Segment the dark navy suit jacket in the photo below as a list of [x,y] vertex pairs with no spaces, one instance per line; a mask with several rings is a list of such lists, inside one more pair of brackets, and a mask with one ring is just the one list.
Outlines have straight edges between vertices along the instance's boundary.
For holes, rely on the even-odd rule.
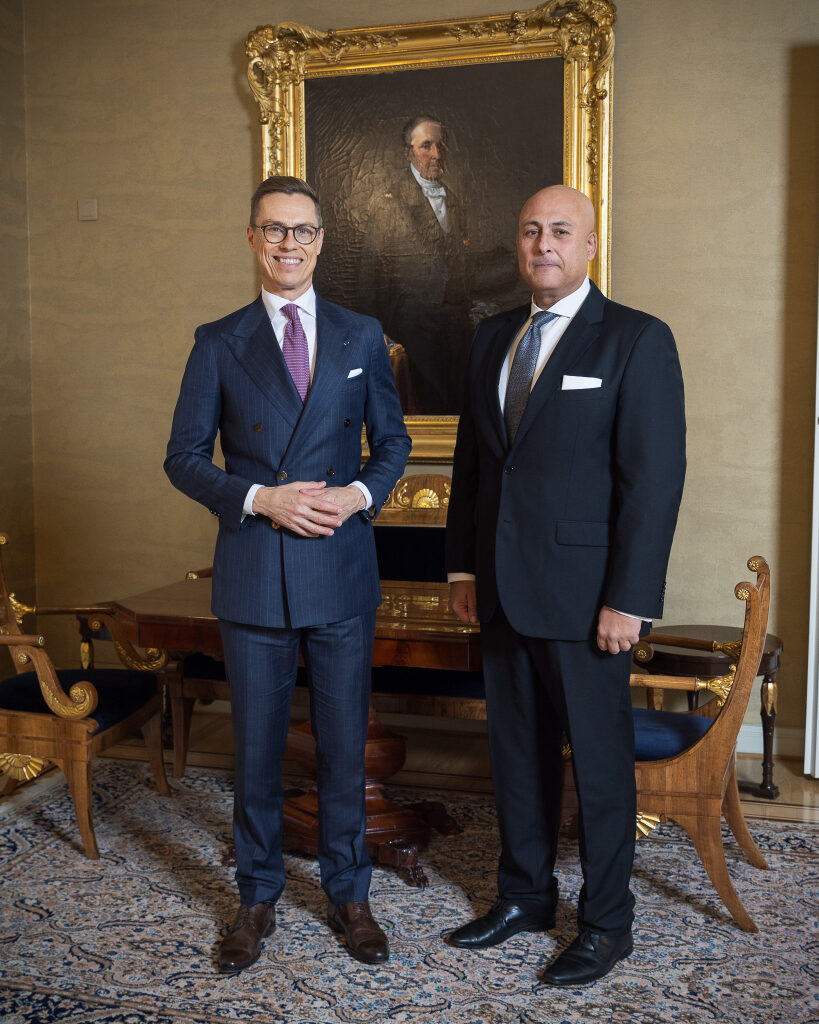
[[[594,635],[601,605],[648,618],[662,615],[665,576],[685,475],[685,431],[683,384],[674,338],[666,325],[654,317],[610,301],[592,284],[591,291],[552,353],[533,389],[513,446],[509,448],[498,398],[499,373],[511,342],[531,311],[528,305],[484,320],[475,333],[470,360],[469,394],[458,428],[447,530],[447,571],[476,573],[479,619],[489,621],[499,600],[513,629],[526,636],[576,641]],[[602,379],[602,387],[574,390],[562,388],[564,374]]]
[[[369,513],[354,515],[330,537],[303,538],[283,529],[273,529],[266,516],[243,516],[243,502],[252,483],[270,486],[296,481],[326,481],[328,486],[343,486],[358,478],[370,491],[377,512],[404,469],[410,446],[380,325],[374,320],[317,298],[317,344],[314,374],[307,402],[302,406],[260,295],[256,301],[216,322],[199,326],[181,386],[164,468],[174,485],[220,517],[214,560],[212,610],[217,617],[251,625],[297,628],[339,621],[377,607],[381,599],[372,523]],[[212,458],[218,430],[226,468],[214,466]],[[365,422],[370,454],[361,469],[361,432]]]

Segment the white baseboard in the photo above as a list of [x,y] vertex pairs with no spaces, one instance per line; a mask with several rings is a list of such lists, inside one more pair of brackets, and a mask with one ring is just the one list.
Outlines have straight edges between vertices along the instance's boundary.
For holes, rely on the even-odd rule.
[[[804,729],[775,727],[773,751],[774,755],[802,758],[804,754],[805,733]],[[763,729],[761,725],[753,725],[745,724],[740,728],[737,745],[738,753],[763,755]]]

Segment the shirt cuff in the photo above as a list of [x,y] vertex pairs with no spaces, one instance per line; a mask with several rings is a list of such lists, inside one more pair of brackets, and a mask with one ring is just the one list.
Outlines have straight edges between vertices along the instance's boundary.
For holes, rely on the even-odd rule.
[[447,573],[447,581],[449,584],[462,581],[475,581],[476,577],[475,574],[454,572]]
[[612,608],[611,610],[616,612],[629,618],[634,619],[648,623],[652,623],[653,619],[617,610]]
[[254,515],[253,508],[253,503],[256,493],[260,490],[263,485],[253,484],[250,488],[245,498],[243,506],[243,518],[248,515]]
[[365,509],[370,509],[373,505],[372,495],[366,486],[361,481],[355,480],[351,482],[351,486],[357,487],[362,493],[365,499]]

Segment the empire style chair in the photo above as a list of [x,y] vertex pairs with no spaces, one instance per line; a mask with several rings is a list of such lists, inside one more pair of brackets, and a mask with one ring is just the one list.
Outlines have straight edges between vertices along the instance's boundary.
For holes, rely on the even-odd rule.
[[768,866],[750,834],[741,808],[736,773],[736,743],[764,647],[770,596],[770,572],[766,559],[754,555],[746,565],[757,575],[756,583],[742,582],[735,586],[735,596],[746,604],[741,641],[723,644],[652,632],[635,650],[637,662],[650,660],[652,643],[690,649],[721,650],[733,660],[726,676],[712,679],[632,673],[631,686],[711,692],[716,696],[701,707],[682,713],[634,707],[634,717],[638,819],[638,837],[648,834],[660,821],[674,820],[686,830],[717,892],[740,928],[751,933],[758,930],[736,893],[729,874],[721,834],[721,816],[725,819],[734,837],[751,864],[761,869]]
[[[45,607],[34,608],[23,605],[9,592],[1,552],[9,537],[0,533],[0,645],[9,651],[16,674],[0,682],[0,770],[7,775],[4,792],[9,792],[18,782],[38,776],[51,761],[63,771],[70,789],[85,855],[91,860],[99,857],[92,819],[92,758],[139,729],[144,736],[157,787],[162,795],[170,796],[164,769],[161,738],[161,690],[153,671],[130,669],[96,669],[91,666],[88,645],[81,669],[57,670],[44,650],[44,637],[22,632],[23,615],[72,614],[90,620],[96,632],[110,631],[121,657],[135,666],[140,662],[136,651],[127,643],[116,640],[115,627],[107,606]],[[162,668],[162,657],[155,657],[151,666],[156,672]]]

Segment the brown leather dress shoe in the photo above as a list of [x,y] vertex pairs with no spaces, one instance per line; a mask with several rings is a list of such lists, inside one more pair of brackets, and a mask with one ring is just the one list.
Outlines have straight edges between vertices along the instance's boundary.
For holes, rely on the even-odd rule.
[[363,963],[372,964],[383,963],[388,959],[390,951],[387,937],[372,916],[368,900],[337,905],[329,902],[328,909],[328,922],[333,929],[344,934],[348,951],[352,956]]
[[236,973],[250,966],[258,960],[262,947],[262,940],[273,932],[276,926],[275,907],[265,902],[261,902],[251,906],[241,905],[230,929],[220,945],[218,956],[218,968],[221,973]]

